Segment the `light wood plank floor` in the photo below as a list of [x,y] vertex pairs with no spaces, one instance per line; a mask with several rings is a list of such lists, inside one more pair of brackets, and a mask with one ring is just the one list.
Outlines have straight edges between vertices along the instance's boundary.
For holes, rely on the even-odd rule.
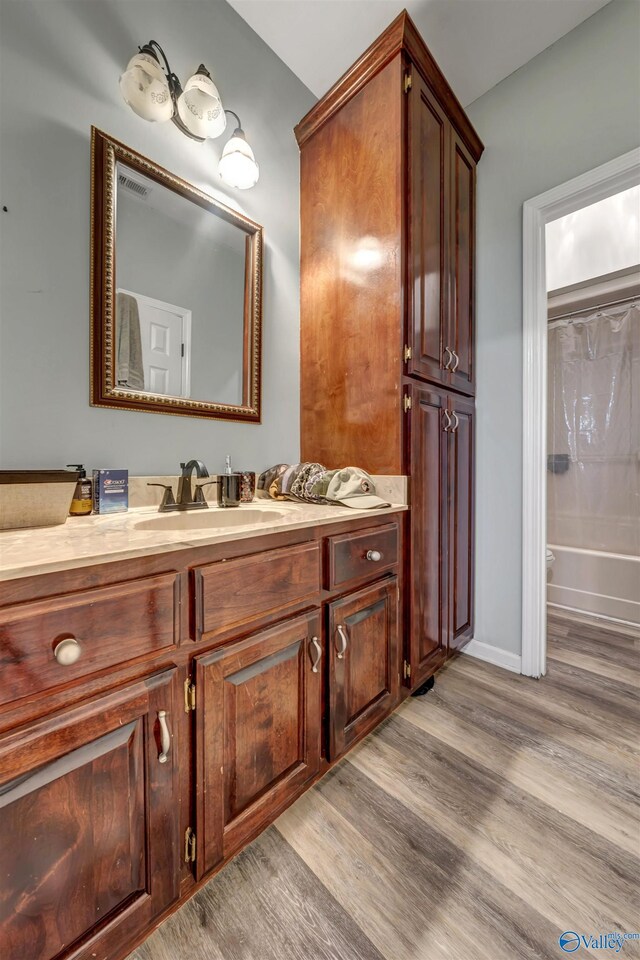
[[[130,960],[503,960],[564,957],[557,940],[565,929],[583,934],[639,930],[639,722],[640,640],[637,634],[554,616],[550,617],[548,675],[539,682],[515,675],[462,656],[440,673],[428,696],[409,700],[131,955]],[[627,942],[619,956],[640,958],[640,942]]]

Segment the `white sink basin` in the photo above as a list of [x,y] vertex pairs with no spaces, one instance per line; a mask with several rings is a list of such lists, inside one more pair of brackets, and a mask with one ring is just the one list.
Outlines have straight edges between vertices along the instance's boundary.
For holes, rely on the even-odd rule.
[[244,509],[241,507],[237,508],[208,509],[189,512],[179,512],[157,515],[149,519],[139,521],[134,525],[139,529],[166,531],[187,531],[210,530],[268,524],[278,520],[284,516],[283,512],[274,510]]

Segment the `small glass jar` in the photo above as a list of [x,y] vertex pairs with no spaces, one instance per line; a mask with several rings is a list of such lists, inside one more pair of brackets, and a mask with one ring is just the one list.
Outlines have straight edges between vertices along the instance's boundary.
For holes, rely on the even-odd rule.
[[235,471],[240,478],[241,491],[240,498],[240,503],[249,503],[254,500],[256,487],[256,476],[255,472],[247,471]]

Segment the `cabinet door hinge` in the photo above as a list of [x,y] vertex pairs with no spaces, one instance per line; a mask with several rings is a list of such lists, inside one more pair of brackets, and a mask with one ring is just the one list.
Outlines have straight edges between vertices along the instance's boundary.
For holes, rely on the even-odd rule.
[[184,683],[184,700],[185,712],[195,711],[196,707],[196,686],[188,677]]
[[409,679],[411,676],[411,667],[409,663],[405,660],[403,662],[403,671],[404,679]]
[[409,345],[405,345],[403,353],[403,357],[405,362],[406,362],[412,358],[412,349]]
[[412,76],[410,72],[407,72],[404,77],[404,93],[407,94],[412,86]]
[[186,863],[194,863],[196,859],[196,835],[192,828],[188,827],[185,832],[184,851],[184,859]]
[[412,398],[408,395],[403,396],[403,408],[405,413],[411,409],[412,405]]

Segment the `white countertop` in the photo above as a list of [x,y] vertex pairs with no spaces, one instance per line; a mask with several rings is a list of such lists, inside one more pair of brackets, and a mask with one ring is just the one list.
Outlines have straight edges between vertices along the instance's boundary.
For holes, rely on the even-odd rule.
[[[256,499],[252,503],[229,509],[214,507],[201,511],[159,514],[156,507],[135,508],[121,514],[69,518],[65,524],[49,527],[0,532],[0,581],[115,561],[238,540],[319,525],[390,514],[408,509],[400,503],[387,508],[369,510],[335,506]],[[177,523],[176,518],[189,517],[188,523],[197,523],[200,516],[207,523],[217,514],[232,514],[239,516],[248,510],[253,514],[250,523],[223,528],[207,527],[188,529],[148,529],[147,522],[155,518]],[[264,520],[255,521],[255,510],[265,514]]]

